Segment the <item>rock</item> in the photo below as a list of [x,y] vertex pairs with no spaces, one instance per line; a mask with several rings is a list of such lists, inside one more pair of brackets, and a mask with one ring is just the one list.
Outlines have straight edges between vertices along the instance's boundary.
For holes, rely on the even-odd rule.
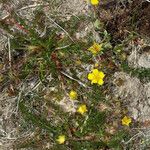
[[149,53],[145,53],[141,55],[138,60],[138,65],[139,67],[150,68],[150,54]]
[[[128,58],[128,62],[130,67],[137,68],[141,68],[141,67],[149,69],[147,68],[150,68],[150,53],[148,52],[144,52],[141,54],[136,50],[134,50],[134,52],[133,50]],[[150,52],[150,49],[149,50]]]
[[[145,84],[141,83],[139,79],[135,77],[131,77],[130,75],[123,72],[116,72],[114,76],[114,83],[115,87],[113,92],[114,92],[115,97],[119,98],[124,102],[122,103],[126,104],[128,109],[131,114],[131,115],[136,121],[145,122],[145,121],[150,120],[150,82]],[[124,81],[124,83],[120,85],[116,84],[119,79],[120,81],[120,79]]]

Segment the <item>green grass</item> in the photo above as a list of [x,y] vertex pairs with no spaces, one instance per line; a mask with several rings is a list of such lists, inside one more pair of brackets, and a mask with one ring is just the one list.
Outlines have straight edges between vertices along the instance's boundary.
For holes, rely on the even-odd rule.
[[[130,133],[126,130],[119,128],[113,136],[106,132],[107,125],[112,126],[112,121],[109,121],[114,110],[102,112],[97,106],[101,103],[111,104],[110,103],[106,96],[109,86],[111,86],[109,82],[116,70],[118,71],[122,70],[141,79],[150,79],[150,69],[132,69],[126,64],[124,60],[119,59],[120,54],[122,53],[125,46],[124,43],[113,47],[111,43],[111,35],[104,29],[100,29],[96,28],[103,42],[103,46],[102,53],[97,56],[93,57],[91,53],[87,50],[92,44],[94,42],[92,38],[91,33],[86,37],[88,42],[79,41],[75,39],[73,43],[68,36],[61,39],[56,33],[62,30],[55,28],[48,29],[44,37],[39,37],[34,28],[38,20],[36,17],[32,26],[26,25],[24,20],[17,18],[18,21],[27,29],[29,33],[25,35],[19,34],[14,34],[15,38],[11,39],[11,49],[13,49],[13,58],[15,63],[21,64],[17,71],[17,77],[23,82],[32,79],[33,77],[42,82],[41,90],[33,91],[26,96],[22,95],[19,105],[19,110],[23,117],[25,124],[21,126],[27,129],[38,127],[41,131],[39,134],[41,142],[43,139],[43,135],[48,135],[48,139],[51,140],[54,150],[65,150],[69,149],[76,150],[91,150],[108,149],[123,150],[123,145],[122,140],[130,138],[126,135]],[[65,93],[74,88],[79,93],[78,104],[83,103],[87,105],[88,111],[85,116],[77,113],[73,114],[64,112],[55,102],[61,100],[67,94]],[[83,64],[94,65],[95,61],[96,58],[102,67],[98,68],[106,73],[106,77],[104,86],[91,85],[87,78],[87,72],[83,78],[79,79],[78,74],[76,70],[85,71],[82,66]],[[60,25],[74,38],[74,33],[75,34],[82,21],[86,21],[82,15],[80,18],[72,17],[71,20],[64,22],[56,22]],[[73,78],[86,82],[88,88],[82,87],[74,81],[62,75],[59,71],[65,71],[70,69],[70,73]],[[37,141],[34,139],[26,143],[19,146],[20,147],[24,147],[28,148],[32,147],[36,147]],[[66,135],[66,141],[63,145],[59,145],[56,141],[56,138],[61,134]],[[58,91],[49,93],[49,100],[45,101],[46,90],[51,87],[56,87]],[[53,111],[49,122],[47,119],[48,110],[46,108],[52,109]],[[118,66],[113,68],[109,67],[110,63],[114,64],[117,63],[122,64],[120,68]],[[48,83],[47,76],[51,74],[54,80],[54,81]],[[81,65],[76,65],[75,61],[79,59],[81,61]],[[42,11],[36,14],[42,16]],[[68,45],[69,43],[69,46],[65,48],[59,48]],[[46,104],[45,110],[41,108]],[[120,124],[120,119],[118,116],[118,124]],[[39,105],[36,108],[34,105],[35,103]],[[55,101],[50,98],[56,98],[56,101]],[[96,21],[90,18],[90,21]],[[65,90],[61,87],[65,86]],[[7,29],[10,33],[9,28],[8,27]],[[14,71],[15,67],[11,70]],[[109,141],[106,140],[108,137]]]
[[150,79],[150,69],[142,68],[138,68],[136,69],[129,67],[127,63],[125,62],[123,62],[121,68],[122,66],[123,71],[127,72],[128,74],[132,74],[131,75],[136,77],[140,79],[140,80],[144,80],[149,81]]

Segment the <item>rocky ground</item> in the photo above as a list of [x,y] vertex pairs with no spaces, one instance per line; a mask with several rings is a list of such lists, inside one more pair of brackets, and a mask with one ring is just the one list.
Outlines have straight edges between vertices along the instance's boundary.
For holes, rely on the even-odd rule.
[[[2,0],[0,7],[0,19],[1,23],[0,34],[0,112],[0,149],[4,150],[19,149],[24,149],[28,150],[35,149],[52,149],[55,144],[52,144],[55,140],[47,138],[48,134],[45,130],[43,131],[41,126],[35,126],[30,122],[28,123],[24,118],[21,110],[20,103],[27,99],[25,103],[29,108],[33,106],[33,112],[38,116],[43,115],[47,121],[53,121],[53,125],[63,122],[61,115],[55,116],[55,112],[56,108],[50,103],[58,99],[60,100],[55,103],[69,113],[75,114],[78,102],[71,102],[67,93],[73,84],[81,95],[81,99],[87,100],[86,93],[92,92],[85,78],[90,69],[95,67],[96,62],[100,67],[104,59],[108,61],[103,64],[108,64],[103,68],[108,74],[106,84],[102,90],[107,100],[106,104],[99,102],[100,110],[105,109],[113,115],[107,118],[107,122],[112,128],[107,132],[114,132],[121,129],[120,125],[116,125],[121,120],[112,121],[113,117],[121,118],[124,114],[128,114],[132,119],[132,126],[126,130],[130,132],[130,136],[127,140],[121,139],[120,143],[124,143],[122,149],[133,149],[142,150],[150,148],[150,39],[149,35],[150,27],[150,19],[149,14],[150,2],[142,0],[137,1],[127,0],[101,2],[98,7],[92,6],[88,1],[75,0],[71,1],[67,0],[54,0],[50,1],[36,0]],[[25,47],[31,42],[27,40],[22,42],[20,35],[26,37],[31,30],[25,26],[31,26],[32,23],[34,29],[38,34],[39,38],[45,38],[48,32],[52,28],[58,29],[56,40],[66,38],[70,40],[63,45],[54,45],[58,50],[75,42],[83,41],[87,46],[92,40],[100,43],[104,41],[109,44],[114,51],[104,51],[103,57],[96,57],[87,62],[82,63],[81,60],[84,54],[73,53],[65,54],[61,51],[60,54],[61,65],[56,59],[56,67],[64,76],[59,74],[57,79],[51,73],[51,71],[46,71],[44,79],[44,83],[38,75],[39,73],[35,65],[34,73],[29,75],[22,79],[20,75],[24,65],[30,57],[35,55],[39,58],[37,64],[45,60],[40,55],[38,49],[32,51],[32,47],[28,47],[32,52],[21,51],[19,47],[13,48],[13,42]],[[71,20],[74,16],[78,21],[77,28],[75,28],[76,24]],[[101,138],[104,141],[108,141],[110,137],[108,135]],[[71,30],[62,23],[70,22]],[[31,147],[31,139],[38,143]],[[72,127],[68,134],[75,132],[75,129]],[[95,138],[91,135],[85,138],[92,140]],[[101,149],[116,149],[107,146]],[[45,100],[37,102],[36,99],[42,98]],[[71,58],[71,62],[62,63]],[[76,75],[74,78],[73,69],[75,69]],[[61,148],[76,150],[70,147],[66,144],[69,148]],[[81,49],[85,52],[84,44]],[[52,60],[55,59],[55,55],[52,55]],[[27,111],[31,113],[32,109]],[[123,63],[124,67],[120,67]],[[74,139],[77,141],[82,139]],[[103,30],[105,34],[103,37]],[[62,70],[61,64],[64,68]],[[67,83],[71,85],[66,86]],[[84,91],[82,87],[86,88]],[[66,77],[68,79],[62,79]]]

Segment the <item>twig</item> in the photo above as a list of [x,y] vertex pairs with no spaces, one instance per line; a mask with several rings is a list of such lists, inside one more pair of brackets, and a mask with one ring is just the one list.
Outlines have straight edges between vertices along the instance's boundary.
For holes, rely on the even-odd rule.
[[81,86],[86,87],[87,87],[85,84],[80,81],[76,79],[75,79],[69,75],[62,71],[61,72],[62,74],[71,79],[79,83]]
[[7,134],[4,130],[0,129],[1,134],[6,135]]
[[9,53],[8,51],[9,64],[9,65],[11,69],[11,55],[10,42],[10,38],[8,38],[8,49]]
[[40,80],[32,89],[32,91],[36,90],[38,87],[42,82]]
[[[82,126],[80,128],[82,134],[83,130],[87,123],[88,118],[89,120],[89,115],[87,115],[84,121]],[[90,111],[90,113],[91,113],[91,112]]]
[[0,36],[4,35],[6,38],[6,36],[12,38],[14,38],[14,36],[9,33],[5,30],[1,28],[0,30],[0,34],[3,34]]
[[19,107],[19,103],[21,99],[22,94],[25,88],[23,84],[23,87],[22,87],[20,92],[19,93],[17,100],[17,101],[16,114],[18,111]]
[[45,25],[44,30],[40,35],[40,37],[42,37],[46,34],[47,26],[46,27]]
[[65,32],[68,37],[69,37],[72,42],[74,42],[74,41],[66,30],[63,28],[51,18],[47,16],[48,19],[52,22],[63,31]]
[[33,8],[39,6],[47,6],[49,4],[32,4],[34,5],[29,5],[21,8],[16,11],[26,10],[25,9]]
[[5,15],[3,18],[0,19],[0,20],[4,20],[10,16],[10,14]]
[[144,133],[142,132],[140,132],[136,134],[127,141],[124,143],[126,145],[136,138],[140,136],[140,135],[144,135]]
[[54,48],[57,50],[64,49],[70,46],[71,44],[61,47]]
[[25,96],[29,94],[31,92],[37,89],[38,87],[42,82],[40,81],[38,81],[30,91],[28,91],[24,94]]

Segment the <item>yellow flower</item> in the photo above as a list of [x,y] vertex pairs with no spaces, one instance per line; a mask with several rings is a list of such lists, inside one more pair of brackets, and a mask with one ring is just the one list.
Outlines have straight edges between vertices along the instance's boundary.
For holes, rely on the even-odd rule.
[[98,5],[99,4],[99,0],[90,0],[92,5]]
[[57,139],[56,140],[59,144],[63,144],[65,141],[66,140],[65,135],[59,135]]
[[71,90],[69,94],[70,99],[74,100],[77,99],[78,95],[76,91],[72,90]]
[[122,125],[124,125],[129,126],[129,125],[132,121],[130,117],[125,116],[122,120]]
[[98,67],[99,65],[100,64],[96,63],[95,62],[94,67]]
[[88,75],[88,79],[91,80],[91,84],[96,83],[100,85],[103,85],[104,82],[103,79],[105,76],[105,74],[101,71],[100,71],[97,69],[93,69],[91,74],[90,72]]
[[95,56],[102,48],[102,44],[99,44],[95,42],[94,43],[88,50],[91,51]]
[[82,114],[82,115],[88,111],[86,105],[84,104],[82,104],[78,107],[77,112],[81,114]]

